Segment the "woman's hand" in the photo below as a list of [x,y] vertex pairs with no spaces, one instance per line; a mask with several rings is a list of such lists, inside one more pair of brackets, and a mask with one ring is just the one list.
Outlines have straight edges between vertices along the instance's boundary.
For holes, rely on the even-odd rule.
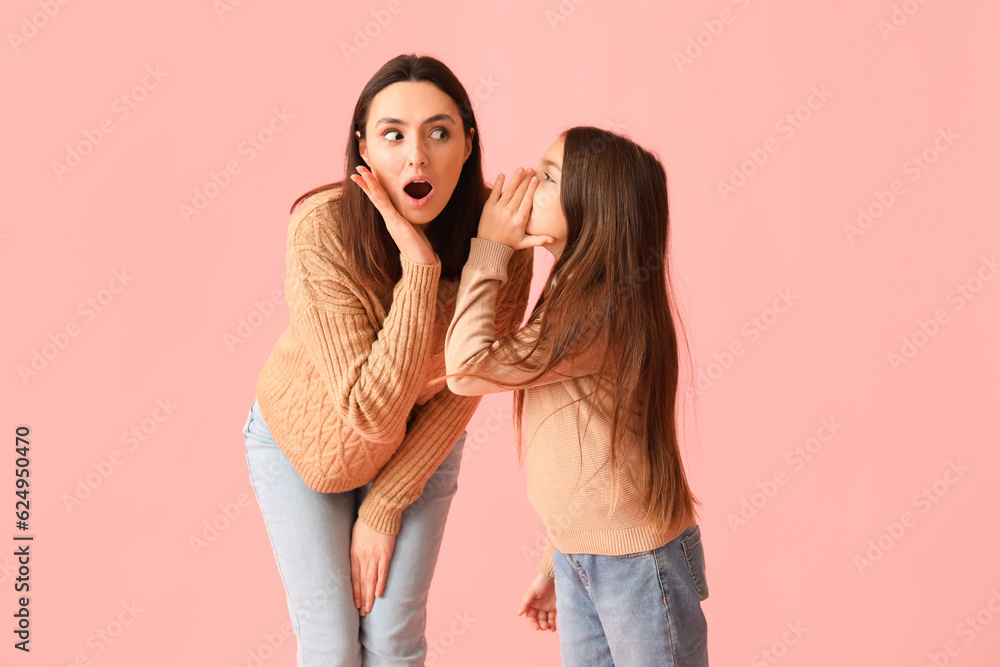
[[543,573],[539,573],[529,587],[523,599],[517,615],[526,615],[526,618],[535,630],[542,630],[557,631],[557,620],[555,586],[555,579]]
[[506,245],[518,250],[554,242],[553,238],[547,235],[528,235],[525,228],[528,222],[532,206],[534,192],[538,184],[538,180],[532,169],[525,170],[518,168],[514,173],[505,191],[503,191],[504,175],[500,173],[495,182],[482,214],[477,234],[479,238]]
[[359,518],[355,523],[352,533],[350,552],[351,562],[351,581],[355,606],[363,617],[371,611],[375,597],[381,597],[384,589],[388,568],[394,548],[396,536],[380,533],[371,529]]
[[403,217],[394,207],[386,192],[373,173],[363,166],[357,166],[358,174],[350,176],[351,180],[359,186],[382,215],[387,229],[403,256],[416,262],[426,264],[434,264],[438,261],[424,232]]

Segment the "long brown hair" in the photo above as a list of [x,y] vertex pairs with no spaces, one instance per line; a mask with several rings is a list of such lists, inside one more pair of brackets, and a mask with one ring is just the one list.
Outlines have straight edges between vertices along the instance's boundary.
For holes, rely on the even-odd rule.
[[[389,85],[402,81],[429,82],[451,97],[459,110],[465,135],[472,138],[472,151],[463,166],[457,185],[444,209],[426,229],[427,238],[441,259],[441,279],[458,280],[469,252],[470,240],[476,233],[481,212],[489,192],[484,185],[480,134],[467,91],[448,67],[434,57],[403,54],[394,58],[381,67],[365,85],[357,101],[351,123],[346,150],[345,174],[355,174],[357,166],[365,164],[361,157],[357,131],[364,140],[370,106],[375,96]],[[326,205],[338,206],[339,234],[355,279],[363,286],[377,289],[396,283],[402,275],[399,254],[381,215],[361,189],[345,179],[317,187],[303,194],[291,205],[290,213],[301,202],[314,194],[340,186],[343,194]]]
[[[541,339],[547,340],[544,363],[530,359],[530,352],[519,360],[541,376],[564,360],[587,349],[601,335],[603,366],[594,396],[610,392],[612,405],[610,461],[613,481],[612,510],[617,500],[617,469],[626,430],[635,428],[649,465],[643,496],[647,520],[658,530],[683,530],[694,517],[694,505],[701,505],[689,488],[680,454],[677,422],[680,321],[673,312],[674,299],[666,259],[669,254],[669,222],[666,174],[659,158],[624,136],[593,127],[575,127],[565,131],[560,200],[568,224],[565,249],[554,265],[526,326],[536,323],[533,352]],[[522,423],[525,389],[514,391],[514,416],[519,458],[522,452]]]

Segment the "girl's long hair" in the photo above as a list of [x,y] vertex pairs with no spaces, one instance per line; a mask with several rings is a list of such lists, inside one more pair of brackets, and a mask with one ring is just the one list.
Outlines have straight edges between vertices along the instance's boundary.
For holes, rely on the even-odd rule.
[[[430,82],[451,97],[458,108],[465,136],[472,138],[472,150],[464,164],[456,187],[448,203],[426,230],[427,237],[442,263],[441,280],[457,280],[468,256],[471,238],[475,236],[482,210],[489,193],[484,185],[480,134],[468,93],[451,70],[434,57],[403,54],[391,59],[375,73],[362,90],[354,110],[346,149],[345,174],[355,174],[357,166],[365,164],[361,157],[357,131],[364,140],[370,107],[375,96],[391,84],[404,81]],[[360,285],[377,290],[397,282],[401,276],[399,252],[387,229],[381,215],[361,189],[346,179],[312,189],[303,194],[291,205],[290,213],[301,202],[314,194],[341,186],[342,196],[330,200],[327,206],[338,206],[339,234],[355,279]]]
[[[666,259],[669,253],[667,181],[665,171],[658,158],[626,137],[593,127],[574,127],[565,132],[560,198],[569,228],[565,248],[554,266],[526,326],[537,323],[534,351],[543,338],[549,352],[542,363],[531,359],[529,352],[518,361],[542,375],[565,359],[586,350],[601,335],[603,366],[594,396],[612,395],[610,462],[613,482],[612,512],[617,500],[617,475],[625,433],[634,429],[650,467],[642,493],[647,519],[658,530],[683,530],[694,517],[694,504],[701,505],[689,489],[680,453],[677,418],[679,379],[679,319],[672,314],[673,299]],[[524,388],[514,391],[515,432],[521,457]],[[512,359],[513,344],[507,347],[507,359]]]

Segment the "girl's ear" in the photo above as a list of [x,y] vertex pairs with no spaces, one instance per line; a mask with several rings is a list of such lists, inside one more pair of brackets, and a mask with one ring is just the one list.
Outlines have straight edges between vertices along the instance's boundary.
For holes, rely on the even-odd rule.
[[367,155],[367,147],[366,140],[361,138],[360,131],[356,131],[355,134],[358,140],[359,144],[359,152],[362,159],[366,165],[368,164]]
[[472,147],[472,143],[474,136],[475,132],[475,128],[470,128],[470,133],[466,136],[465,149],[465,155],[463,159],[463,164],[471,154]]

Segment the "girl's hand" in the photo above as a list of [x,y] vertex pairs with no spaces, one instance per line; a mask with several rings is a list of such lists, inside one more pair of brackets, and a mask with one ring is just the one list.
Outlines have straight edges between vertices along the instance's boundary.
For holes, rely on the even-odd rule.
[[426,264],[434,264],[438,261],[424,232],[403,217],[394,207],[386,192],[373,173],[363,166],[357,166],[358,174],[350,176],[351,180],[359,186],[382,215],[387,229],[402,255],[416,262]]
[[371,611],[375,597],[379,597],[383,594],[389,564],[394,548],[396,536],[380,533],[371,529],[359,518],[355,523],[353,530],[350,550],[351,568],[351,581],[355,606],[363,617]]
[[529,587],[522,601],[517,616],[526,614],[526,618],[535,630],[545,630],[554,631],[558,630],[557,623],[555,580],[544,573],[539,573]]
[[510,246],[516,250],[555,242],[550,235],[528,235],[525,230],[531,211],[534,192],[539,182],[532,169],[525,170],[518,168],[512,176],[506,191],[502,191],[504,183],[504,174],[499,174],[495,182],[482,214],[477,234],[480,238]]

